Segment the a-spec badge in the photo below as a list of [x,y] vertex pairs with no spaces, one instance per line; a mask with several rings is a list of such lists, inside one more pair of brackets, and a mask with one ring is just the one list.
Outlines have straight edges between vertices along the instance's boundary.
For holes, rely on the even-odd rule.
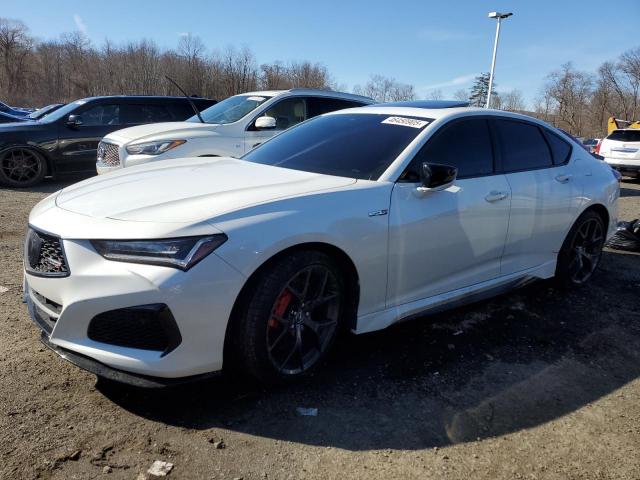
[[380,209],[382,210],[373,211],[368,213],[368,216],[371,217],[379,216],[383,216],[388,214],[388,210],[386,209]]

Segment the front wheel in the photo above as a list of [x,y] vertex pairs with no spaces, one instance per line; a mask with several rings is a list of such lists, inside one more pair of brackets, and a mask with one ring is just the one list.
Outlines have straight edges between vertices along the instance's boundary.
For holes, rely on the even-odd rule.
[[335,339],[343,314],[345,301],[344,282],[339,268],[331,257],[321,252],[311,251],[295,252],[270,266],[261,273],[244,299],[237,319],[238,325],[235,337],[236,350],[246,370],[265,383],[275,383],[297,379],[311,371],[324,359]]
[[37,152],[29,148],[19,147],[14,147],[0,153],[0,184],[11,187],[26,188],[37,184],[43,179],[46,173],[46,163],[44,158]]
[[570,231],[559,253],[556,271],[556,280],[562,287],[570,287],[583,285],[589,281],[599,264],[605,240],[605,226],[602,217],[593,211],[587,211],[580,216]]

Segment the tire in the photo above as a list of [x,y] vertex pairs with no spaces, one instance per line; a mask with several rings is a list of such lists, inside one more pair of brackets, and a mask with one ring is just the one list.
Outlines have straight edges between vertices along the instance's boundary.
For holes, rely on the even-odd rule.
[[47,166],[44,158],[41,154],[30,148],[26,147],[13,147],[0,153],[0,184],[11,187],[21,188],[25,188],[33,186],[41,182],[45,176],[47,171]]
[[241,307],[234,320],[234,355],[243,370],[265,383],[274,384],[293,381],[313,371],[324,359],[331,348],[341,325],[346,303],[345,283],[340,269],[331,257],[319,251],[297,251],[266,267],[252,283],[239,303]]
[[578,287],[587,283],[592,277],[600,261],[606,233],[605,224],[601,216],[593,211],[586,211],[578,218],[568,234],[558,255],[555,279],[557,284],[564,288]]

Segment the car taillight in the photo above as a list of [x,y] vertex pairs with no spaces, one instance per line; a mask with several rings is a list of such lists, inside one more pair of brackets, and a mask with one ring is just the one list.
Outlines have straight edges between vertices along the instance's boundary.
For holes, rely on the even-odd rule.
[[596,146],[595,145],[594,153],[596,154],[600,154],[600,149],[602,141],[603,140],[599,140]]

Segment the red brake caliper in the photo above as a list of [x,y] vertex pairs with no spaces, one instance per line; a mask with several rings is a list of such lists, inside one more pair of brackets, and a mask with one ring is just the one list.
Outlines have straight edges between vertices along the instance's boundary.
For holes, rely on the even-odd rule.
[[[284,290],[277,299],[273,310],[273,314],[278,317],[283,317],[284,314],[292,299],[292,293],[288,290]],[[268,326],[271,328],[277,328],[279,324],[278,320],[273,317],[269,321]]]

